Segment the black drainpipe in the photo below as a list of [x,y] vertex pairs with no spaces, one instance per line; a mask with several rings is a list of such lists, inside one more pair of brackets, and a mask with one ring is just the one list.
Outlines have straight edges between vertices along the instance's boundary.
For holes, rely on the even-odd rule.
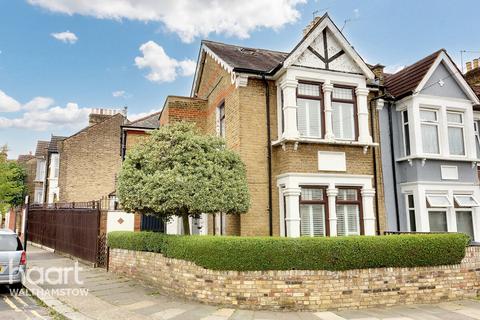
[[397,182],[396,171],[395,152],[394,147],[393,128],[392,113],[391,108],[391,104],[389,101],[388,106],[388,110],[389,132],[389,136],[391,151],[391,161],[393,178],[393,182],[394,186],[393,186],[395,206],[396,221],[397,227],[397,231],[400,231],[400,225],[399,206],[398,199]]
[[262,79],[264,83],[265,89],[266,116],[267,128],[267,153],[268,187],[268,204],[269,226],[269,235],[273,237],[273,218],[272,207],[273,203],[272,194],[272,155],[270,124],[271,125],[270,113],[269,84],[265,77],[265,73],[262,73]]
[[[375,212],[376,218],[376,235],[380,235],[379,209],[379,204],[378,189],[383,186],[379,186],[378,182],[377,163],[376,155],[376,151],[373,146],[372,148],[373,166],[375,184],[375,188],[377,191],[375,194],[375,204],[376,208]],[[374,114],[375,110],[372,106],[373,99],[371,100],[370,101],[370,110],[371,108],[370,117],[370,123],[372,134],[373,142],[375,142],[374,118]]]

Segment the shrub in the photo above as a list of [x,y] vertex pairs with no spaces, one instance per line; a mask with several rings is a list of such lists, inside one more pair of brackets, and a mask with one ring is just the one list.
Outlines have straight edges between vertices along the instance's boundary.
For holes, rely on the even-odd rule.
[[108,234],[108,243],[110,247],[142,251],[160,252],[167,257],[191,261],[202,267],[217,270],[235,270],[239,271],[256,270],[343,270],[384,267],[409,267],[447,265],[460,263],[465,254],[465,249],[469,238],[462,234],[434,234],[412,235],[369,236],[318,238],[243,237],[183,236],[172,236],[146,232],[113,232]]

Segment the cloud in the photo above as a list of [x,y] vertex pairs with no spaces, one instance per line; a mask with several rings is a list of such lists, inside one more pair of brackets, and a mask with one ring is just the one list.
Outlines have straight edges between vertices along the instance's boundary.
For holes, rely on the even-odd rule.
[[194,61],[189,59],[178,61],[175,59],[168,56],[162,47],[153,41],[148,41],[140,46],[139,50],[142,52],[143,56],[135,58],[135,65],[140,69],[148,68],[149,72],[146,76],[147,79],[153,82],[173,82],[179,75],[184,76],[191,76],[195,71],[195,67],[196,65]]
[[30,129],[38,131],[55,130],[66,128],[70,128],[74,129],[86,126],[90,109],[88,108],[81,108],[75,103],[67,103],[66,107],[57,106],[46,109],[35,109],[30,111],[26,111],[21,117],[13,118],[0,117],[0,128],[17,128]]
[[135,121],[139,119],[143,118],[157,112],[161,111],[161,108],[157,109],[151,109],[151,110],[147,112],[143,112],[134,114],[128,115],[128,119],[131,121]]
[[260,28],[270,28],[276,30],[287,24],[297,21],[300,16],[297,6],[306,2],[306,0],[267,0],[245,1],[191,0],[164,0],[160,1],[144,0],[113,0],[91,1],[65,0],[28,0],[29,3],[51,11],[70,15],[77,14],[94,17],[100,19],[108,19],[119,20],[126,19],[147,22],[162,22],[167,30],[175,33],[185,42],[191,42],[198,37],[206,37],[212,33],[247,38],[251,32]]
[[405,67],[405,65],[393,64],[395,65],[390,65],[385,67],[384,70],[385,73],[388,73],[393,74],[398,72],[404,69]]
[[23,109],[30,110],[38,110],[45,109],[52,106],[54,104],[54,100],[52,98],[46,97],[36,97],[30,101],[23,106]]
[[9,96],[4,92],[0,90],[0,112],[15,112],[20,110],[21,109],[21,105],[18,101],[13,98]]
[[114,91],[112,92],[112,96],[116,98],[122,97],[126,97],[126,91],[122,90],[117,90],[119,91]]
[[73,44],[77,42],[78,38],[75,34],[67,30],[68,31],[56,33],[51,33],[51,36],[58,40],[63,41],[61,42]]

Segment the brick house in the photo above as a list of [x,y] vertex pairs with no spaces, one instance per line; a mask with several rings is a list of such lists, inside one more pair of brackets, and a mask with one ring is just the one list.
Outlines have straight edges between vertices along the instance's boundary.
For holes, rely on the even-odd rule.
[[41,204],[45,202],[46,180],[46,166],[48,154],[48,147],[49,141],[37,141],[36,149],[35,151],[36,169],[35,174],[33,179],[34,181],[34,195],[32,199],[30,203]]
[[25,184],[27,189],[27,194],[29,197],[29,201],[33,201],[35,192],[35,184],[34,179],[35,181],[36,167],[36,159],[34,155],[30,153],[31,154],[23,155],[19,155],[17,159],[17,163],[22,166],[25,170],[26,174]]
[[43,203],[53,203],[58,202],[60,189],[58,182],[59,174],[60,155],[59,154],[59,145],[65,137],[61,136],[56,136],[52,135],[47,147],[46,153],[45,172],[46,173],[45,180],[45,188],[44,199]]
[[227,146],[239,154],[246,165],[251,204],[249,212],[243,215],[204,217],[197,224],[201,233],[252,236],[278,235],[296,237],[300,236],[375,235],[385,229],[385,217],[382,188],[377,188],[382,182],[380,153],[378,149],[377,110],[373,104],[374,98],[379,95],[379,84],[374,73],[378,66],[367,65],[346,39],[327,14],[316,19],[305,29],[303,37],[290,53],[242,47],[209,41],[202,41],[190,97],[168,96],[160,117],[161,125],[182,120],[195,122],[203,133],[225,136]]
[[389,230],[429,232],[462,232],[468,234],[476,241],[480,241],[480,220],[478,220],[480,192],[478,185],[477,166],[480,156],[480,148],[478,130],[480,122],[480,113],[475,112],[480,101],[445,50],[441,49],[394,74],[386,74],[384,83],[386,91],[384,108],[380,112],[381,143],[385,198],[388,226]]
[[122,127],[127,121],[124,110],[92,109],[89,118],[89,126],[64,139],[59,146],[59,176],[58,181],[60,202],[85,202],[107,197],[116,187],[116,177],[121,167],[122,160],[120,146]]

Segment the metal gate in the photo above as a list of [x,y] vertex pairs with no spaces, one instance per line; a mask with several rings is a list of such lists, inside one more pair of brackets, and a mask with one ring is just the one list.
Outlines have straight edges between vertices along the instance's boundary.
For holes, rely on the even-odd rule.
[[98,202],[89,202],[85,203],[72,203],[41,205],[31,205],[29,209],[27,223],[28,240],[54,249],[57,251],[97,264],[98,256],[101,245],[99,242],[100,234],[100,210]]

